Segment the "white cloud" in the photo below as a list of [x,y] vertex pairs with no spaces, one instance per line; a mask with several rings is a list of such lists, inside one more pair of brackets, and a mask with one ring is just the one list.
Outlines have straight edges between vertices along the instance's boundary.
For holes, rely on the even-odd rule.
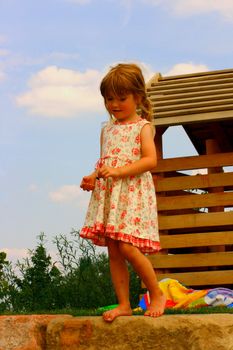
[[208,71],[208,67],[206,65],[202,64],[195,64],[191,62],[187,63],[180,63],[173,66],[169,71],[162,75],[167,76],[184,74],[195,73],[201,72]]
[[223,16],[226,20],[233,20],[233,0],[220,0],[222,1],[214,0],[157,0],[141,0],[142,2],[153,5],[163,7],[174,14],[180,16],[186,16],[200,14],[205,13],[216,12]]
[[152,77],[155,73],[154,69],[148,64],[141,62],[134,62],[139,65],[142,71],[145,81],[147,81],[152,78]]
[[54,191],[49,193],[49,197],[53,202],[62,203],[75,202],[79,204],[79,205],[83,207],[84,206],[86,207],[90,197],[90,193],[89,193],[82,191],[78,185],[65,185]]
[[85,113],[98,112],[103,110],[103,103],[99,91],[99,84],[102,76],[99,71],[90,69],[83,73],[78,71],[63,68],[59,68],[56,66],[49,66],[35,74],[30,80],[29,83],[30,90],[16,97],[16,101],[19,106],[27,108],[30,114],[51,117],[76,117],[81,116]]
[[[88,113],[96,113],[104,111],[104,104],[99,91],[99,85],[103,76],[102,72],[93,69],[89,69],[83,72],[63,68],[59,68],[56,66],[48,66],[32,76],[28,83],[30,89],[16,97],[16,102],[18,106],[26,108],[30,114],[54,118],[78,117]],[[143,72],[146,81],[153,76],[154,72],[150,66],[142,62],[138,62]]]

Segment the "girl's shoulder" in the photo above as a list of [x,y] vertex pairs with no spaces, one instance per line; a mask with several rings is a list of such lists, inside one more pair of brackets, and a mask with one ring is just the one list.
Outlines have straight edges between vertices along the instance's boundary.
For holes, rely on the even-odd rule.
[[143,126],[147,124],[151,124],[151,122],[146,119],[142,118],[141,117],[138,123]]
[[107,130],[113,126],[113,122],[110,120],[111,121],[106,121],[101,123],[101,131],[102,133]]
[[155,128],[151,121],[149,121],[145,119],[142,118],[139,122],[140,124],[140,130],[142,130],[142,129],[145,125],[149,125],[151,129],[153,137],[155,136]]
[[152,127],[152,123],[149,121],[143,118],[141,118],[138,122],[137,124],[139,128],[140,129],[141,129],[146,125],[148,125]]
[[108,126],[112,125],[114,123],[110,120],[108,120],[101,123],[101,129],[103,129],[107,127]]

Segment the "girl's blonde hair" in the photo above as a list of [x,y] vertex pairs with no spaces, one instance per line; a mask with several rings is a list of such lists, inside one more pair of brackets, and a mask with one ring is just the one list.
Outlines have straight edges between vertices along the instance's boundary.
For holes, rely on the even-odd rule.
[[140,101],[138,105],[139,114],[140,114],[142,118],[146,119],[151,122],[152,116],[152,111],[151,104],[146,94],[146,90],[145,81],[141,69],[135,64],[120,63],[110,69],[106,76],[102,80],[100,86],[101,95],[103,96],[104,100],[111,94],[118,97],[131,93]]

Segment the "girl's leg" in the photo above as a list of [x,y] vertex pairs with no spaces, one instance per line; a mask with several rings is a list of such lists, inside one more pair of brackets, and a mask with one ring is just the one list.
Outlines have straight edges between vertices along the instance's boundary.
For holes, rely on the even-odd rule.
[[155,272],[151,263],[147,258],[138,248],[133,246],[130,244],[123,242],[119,242],[119,249],[121,253],[129,262],[132,266],[135,271],[144,282],[149,292],[150,296],[150,305],[148,309],[145,314],[147,316],[157,317],[162,315],[164,311],[166,302],[166,298],[159,286]]
[[111,275],[113,284],[117,297],[119,305],[117,308],[108,311],[103,314],[104,321],[112,322],[116,317],[121,316],[125,316],[132,315],[132,310],[130,305],[129,296],[129,275],[126,260],[122,255],[119,249],[119,242],[109,239],[108,242],[108,247],[110,267]]

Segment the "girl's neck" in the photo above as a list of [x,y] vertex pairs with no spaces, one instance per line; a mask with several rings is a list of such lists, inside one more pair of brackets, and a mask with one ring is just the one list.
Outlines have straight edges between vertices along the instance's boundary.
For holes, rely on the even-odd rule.
[[133,124],[139,122],[142,118],[138,115],[137,114],[134,118],[130,119],[125,119],[127,120],[121,119],[123,120],[118,120],[114,118],[114,123],[117,124],[122,124],[120,125],[129,124]]

